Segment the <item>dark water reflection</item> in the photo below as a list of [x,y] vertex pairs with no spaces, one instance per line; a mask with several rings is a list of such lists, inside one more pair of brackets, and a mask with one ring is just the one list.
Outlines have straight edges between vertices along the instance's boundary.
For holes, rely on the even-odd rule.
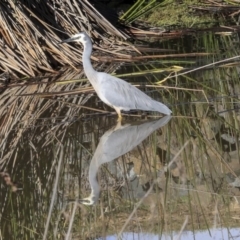
[[[87,205],[91,205],[96,203],[99,197],[100,191],[100,187],[97,181],[97,173],[98,169],[102,164],[110,162],[128,152],[138,145],[154,131],[168,123],[172,116],[167,116],[160,119],[161,120],[150,121],[143,123],[135,123],[135,125],[127,124],[123,125],[119,122],[112,128],[104,133],[104,134],[100,139],[99,143],[91,161],[89,169],[89,180],[91,188],[91,192],[90,196],[81,200],[81,202]],[[133,182],[133,177],[129,172],[129,177]]]
[[[25,93],[70,91],[84,86],[80,84],[70,84],[63,86],[51,84],[38,87],[27,87],[7,89],[1,96],[0,107],[1,116],[0,143],[1,184],[0,188],[1,230],[0,235],[2,239],[98,239],[113,239],[107,236],[128,232],[134,235],[134,239],[140,239],[141,233],[149,233],[153,238],[164,239],[165,234],[173,235],[180,232],[182,227],[193,234],[191,238],[181,235],[183,239],[197,239],[199,231],[207,230],[208,236],[212,236],[210,229],[229,230],[229,236],[224,235],[223,239],[239,239],[235,235],[231,238],[230,230],[239,226],[239,177],[240,173],[239,156],[239,78],[240,70],[238,61],[234,61],[230,65],[210,68],[184,76],[168,79],[164,89],[145,88],[142,84],[142,89],[154,98],[170,105],[174,115],[171,120],[163,126],[169,120],[167,117],[159,119],[153,118],[153,114],[140,114],[136,112],[124,117],[122,126],[116,125],[116,115],[96,97],[86,93],[73,96],[55,96],[51,98],[40,98],[35,96],[16,97]],[[186,46],[185,50],[198,49],[216,53],[205,58],[183,59],[190,62],[183,66],[189,68],[209,63],[230,56],[236,55],[239,50],[239,36],[216,36],[209,34],[199,38],[191,37],[194,47]],[[173,64],[160,60],[123,67],[120,69],[130,72],[157,67],[168,67]],[[152,83],[167,77],[169,72],[161,74],[153,74],[135,79],[131,78],[132,82]],[[94,206],[86,206],[80,201],[91,193],[91,183],[94,197]],[[82,78],[81,74],[68,72],[67,79]],[[163,43],[164,48],[177,46],[176,40]],[[179,47],[184,48],[185,40],[179,39]],[[94,192],[99,183],[101,194]],[[81,109],[81,105],[94,108],[92,109]],[[104,112],[95,112],[95,108]]]

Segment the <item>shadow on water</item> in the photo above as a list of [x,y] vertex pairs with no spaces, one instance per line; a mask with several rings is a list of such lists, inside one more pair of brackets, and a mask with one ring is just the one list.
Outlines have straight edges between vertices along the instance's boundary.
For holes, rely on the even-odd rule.
[[[0,193],[1,223],[1,239],[115,239],[121,235],[122,239],[176,239],[179,233],[183,239],[200,239],[199,234],[204,232],[204,239],[219,239],[219,231],[224,239],[239,239],[239,178],[240,173],[239,156],[239,62],[235,60],[213,66],[178,77],[176,71],[173,79],[169,71],[172,60],[157,60],[122,66],[119,70],[131,72],[164,68],[163,72],[130,79],[131,82],[145,82],[139,87],[154,98],[168,104],[175,116],[156,119],[155,113],[139,114],[135,112],[125,116],[122,126],[116,124],[116,114],[104,104],[91,92],[70,96],[36,96],[25,95],[30,93],[65,92],[79,88],[83,89],[87,86],[80,82],[66,85],[50,84],[8,88],[2,93],[0,102],[1,168],[1,189]],[[217,36],[210,33],[161,43],[161,47],[174,50],[183,49],[182,52],[205,51],[213,54],[202,57],[174,60],[174,65],[179,65],[188,71],[200,66],[237,55],[239,51],[239,35],[225,36]],[[59,81],[76,78],[83,78],[82,74],[65,71],[66,76],[58,76]],[[152,85],[169,76],[162,88],[148,88],[145,83]],[[82,204],[96,203],[90,207]],[[91,193],[90,198],[83,199]],[[70,203],[69,199],[77,200]],[[97,109],[102,112],[97,112],[92,109]]]

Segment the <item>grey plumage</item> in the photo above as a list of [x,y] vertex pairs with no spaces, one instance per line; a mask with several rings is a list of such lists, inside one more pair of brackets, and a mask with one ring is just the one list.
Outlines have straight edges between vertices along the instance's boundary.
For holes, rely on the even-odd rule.
[[108,105],[114,108],[118,114],[120,120],[121,118],[121,110],[129,111],[131,109],[136,109],[150,111],[156,111],[168,115],[172,113],[168,107],[163,104],[159,102],[154,100],[138,89],[130,84],[123,80],[103,72],[98,72],[93,69],[90,59],[92,51],[92,44],[91,40],[87,34],[83,32],[81,32],[62,42],[80,42],[83,44],[84,48],[82,59],[84,71],[88,79],[91,83],[97,94],[102,101]]

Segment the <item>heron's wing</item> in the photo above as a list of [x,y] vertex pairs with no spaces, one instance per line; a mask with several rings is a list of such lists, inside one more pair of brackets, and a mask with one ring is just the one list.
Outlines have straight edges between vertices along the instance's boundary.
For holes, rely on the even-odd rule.
[[106,103],[111,106],[120,108],[124,110],[136,109],[149,110],[153,110],[151,107],[153,99],[152,99],[144,93],[135,87],[123,80],[107,74],[105,73],[100,73],[101,78],[100,76],[101,81],[99,83],[100,90],[99,93],[99,97]]

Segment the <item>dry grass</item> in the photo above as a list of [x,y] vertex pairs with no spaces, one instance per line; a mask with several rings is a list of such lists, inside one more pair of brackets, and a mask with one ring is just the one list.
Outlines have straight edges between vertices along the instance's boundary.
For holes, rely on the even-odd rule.
[[[69,34],[74,34],[80,31],[84,31],[89,32],[95,43],[93,47],[101,50],[108,49],[113,55],[117,56],[124,49],[134,50],[127,43],[123,43],[122,40],[126,40],[126,35],[119,31],[109,22],[90,4],[86,1],[32,1],[22,0],[17,2],[13,0],[0,1],[0,7],[2,10],[0,16],[0,47],[1,45],[0,58],[1,62],[0,67],[0,71],[4,72],[8,71],[13,73],[16,76],[34,76],[41,71],[53,73],[55,68],[64,65],[69,65],[74,68],[80,62],[81,50],[78,46],[74,47],[67,45],[63,45],[59,46],[58,43]],[[98,26],[97,28],[91,28],[94,24]],[[97,44],[95,40],[98,40]]]
[[[150,27],[141,29],[129,26],[122,30],[117,28],[107,20],[87,1],[80,1],[76,0],[72,1],[35,1],[21,0],[16,2],[15,0],[6,0],[0,2],[0,7],[2,10],[0,16],[0,72],[9,72],[16,78],[26,76],[35,76],[42,72],[55,73],[59,67],[66,65],[70,66],[76,70],[81,58],[82,50],[79,45],[73,45],[65,44],[59,46],[59,42],[67,37],[80,31],[84,31],[89,33],[94,43],[94,50],[100,51],[106,57],[93,56],[92,59],[96,61],[106,61],[110,62],[116,59],[119,61],[140,61],[153,57],[145,56],[132,57],[132,55],[140,54],[139,50],[125,41],[130,37],[149,41],[150,37],[155,40],[159,39],[174,38],[193,33],[193,29],[189,29],[166,32],[151,30]],[[223,26],[207,30],[221,33],[226,31],[230,32],[239,31],[239,27],[235,26],[228,28]],[[192,53],[193,55],[202,53]],[[166,58],[172,56],[162,56]]]

